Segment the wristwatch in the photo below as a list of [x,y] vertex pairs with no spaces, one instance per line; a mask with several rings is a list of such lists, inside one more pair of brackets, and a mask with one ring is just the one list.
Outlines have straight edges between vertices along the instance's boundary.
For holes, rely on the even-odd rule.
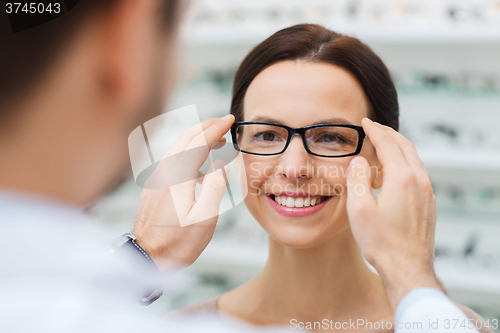
[[[146,274],[160,277],[160,272],[156,265],[146,251],[136,243],[136,237],[130,233],[126,233],[115,240],[111,245],[111,252],[119,254],[133,270],[143,271]],[[139,300],[139,304],[147,306],[151,304],[163,295],[163,287],[161,286],[153,290],[147,291],[143,297]]]

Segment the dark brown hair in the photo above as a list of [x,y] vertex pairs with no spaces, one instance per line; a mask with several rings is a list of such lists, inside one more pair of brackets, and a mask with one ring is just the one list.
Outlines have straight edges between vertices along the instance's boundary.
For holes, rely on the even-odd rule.
[[332,64],[348,70],[360,83],[368,100],[370,108],[369,117],[373,120],[398,130],[399,124],[399,108],[396,90],[388,70],[380,58],[367,46],[355,38],[336,33],[321,26],[313,24],[299,24],[279,31],[255,47],[245,58],[238,69],[234,80],[231,110],[237,121],[243,121],[243,103],[246,92],[253,79],[262,71],[271,65],[281,61],[294,60],[300,60]]
[[[0,6],[0,125],[7,117],[14,116],[8,110],[25,97],[44,75],[51,65],[57,62],[59,55],[67,44],[76,33],[79,27],[91,17],[103,13],[117,2],[122,0],[80,0],[78,5],[63,16],[46,23],[27,30],[14,33],[12,31],[3,5]],[[162,28],[167,29],[173,28],[176,23],[181,0],[161,0],[162,10],[158,13]]]

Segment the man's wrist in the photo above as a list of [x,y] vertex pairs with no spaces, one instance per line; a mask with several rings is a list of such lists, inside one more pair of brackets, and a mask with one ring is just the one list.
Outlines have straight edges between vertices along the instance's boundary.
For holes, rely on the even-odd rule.
[[136,230],[134,229],[133,233],[136,237],[135,242],[140,246],[146,251],[157,266],[169,258],[166,258],[167,251],[164,238],[163,240],[159,234],[154,234],[147,231],[142,230]]
[[379,273],[394,311],[395,311],[399,303],[405,295],[418,288],[432,288],[444,293],[446,292],[442,284],[437,277],[432,265],[421,265],[413,264],[411,265],[393,265],[386,269],[376,269]]
[[136,235],[136,237],[135,242],[145,250],[153,260],[156,263],[159,257],[157,253],[159,252],[157,248],[158,247],[153,246],[152,241],[146,242],[140,235]]
[[[162,295],[163,291],[160,281],[161,276],[157,266],[149,255],[136,241],[136,237],[130,233],[126,233],[114,241],[111,247],[111,252],[116,253],[126,262],[133,271],[140,272],[144,275],[144,280],[148,286],[144,296],[140,300],[141,305],[148,305],[155,301]],[[153,289],[150,285],[153,280],[155,285]]]
[[188,266],[193,262],[191,262],[182,256],[178,255],[179,251],[175,251],[176,247],[172,244],[165,245],[165,241],[161,242],[154,240],[155,236],[147,238],[147,241],[139,236],[136,235],[136,243],[144,249],[149,255],[155,264],[161,272],[168,271],[172,269],[177,269],[183,267]]

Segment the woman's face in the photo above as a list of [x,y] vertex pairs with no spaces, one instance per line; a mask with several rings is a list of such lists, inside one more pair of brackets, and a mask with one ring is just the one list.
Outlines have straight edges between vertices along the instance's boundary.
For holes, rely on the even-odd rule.
[[[300,136],[294,135],[284,153],[274,156],[262,156],[243,154],[248,188],[248,193],[245,202],[250,212],[275,241],[284,245],[299,248],[306,248],[321,244],[349,227],[346,210],[347,188],[346,175],[350,160],[354,157],[328,158],[317,157],[307,153]],[[264,121],[278,123],[297,128],[318,124],[349,124],[361,126],[362,118],[367,117],[369,107],[362,88],[352,74],[342,68],[329,64],[298,61],[284,61],[270,66],[257,75],[248,88],[244,101],[244,121]],[[372,166],[378,167],[374,149],[369,140],[365,138],[360,155],[366,158]],[[372,171],[373,184],[376,188],[379,178]],[[355,190],[372,190],[358,188]]]

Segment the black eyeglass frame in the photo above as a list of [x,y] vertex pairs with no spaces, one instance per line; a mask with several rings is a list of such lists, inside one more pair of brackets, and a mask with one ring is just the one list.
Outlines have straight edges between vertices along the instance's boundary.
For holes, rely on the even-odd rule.
[[[265,156],[272,156],[282,154],[287,148],[291,142],[291,138],[295,135],[299,135],[302,139],[305,150],[310,154],[314,156],[329,158],[337,158],[358,155],[361,151],[364,139],[367,137],[362,127],[360,126],[345,124],[320,124],[299,128],[295,128],[280,124],[268,122],[235,122],[231,128],[231,135],[235,149],[242,152],[254,155]],[[305,135],[306,131],[312,129],[322,127],[337,127],[350,128],[356,130],[358,133],[358,144],[355,151],[351,153],[342,155],[334,156],[322,155],[314,153],[309,149]],[[286,129],[288,133],[287,143],[280,152],[267,154],[263,153],[250,152],[243,149],[237,144],[237,131],[239,127],[245,126],[246,125],[270,125],[280,127]]]

